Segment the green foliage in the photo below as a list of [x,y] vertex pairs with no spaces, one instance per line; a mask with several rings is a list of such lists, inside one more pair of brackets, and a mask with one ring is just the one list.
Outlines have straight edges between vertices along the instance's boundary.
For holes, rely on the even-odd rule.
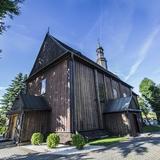
[[17,74],[17,75],[13,81],[12,79],[12,82],[6,90],[6,92],[2,98],[0,103],[2,107],[2,111],[6,112],[6,111],[10,110],[11,106],[12,106],[14,101],[15,101],[15,98],[19,95],[20,91],[22,93],[24,93],[26,88],[26,84],[23,82],[27,79],[27,75],[22,75],[24,74],[21,73]]
[[83,136],[79,134],[76,134],[72,136],[72,143],[75,147],[76,146],[77,149],[83,149],[84,145],[86,144],[85,140]]
[[11,18],[12,20],[14,15],[19,15],[20,13],[20,9],[19,4],[23,2],[25,0],[1,0],[0,3],[0,34],[4,33],[2,32],[4,31],[10,26],[6,25],[4,19],[7,17]]
[[48,135],[50,136],[47,137],[47,146],[50,148],[54,148],[59,144],[60,140],[60,139],[59,135],[55,134],[56,133],[52,133]]
[[39,132],[35,133],[34,132],[31,138],[31,144],[36,145],[41,145],[39,144],[43,143],[43,139],[44,139],[43,135]]
[[6,116],[6,112],[10,110],[11,106],[12,106],[15,99],[18,95],[20,92],[24,93],[26,88],[26,86],[24,82],[27,78],[27,75],[22,75],[24,74],[21,73],[17,74],[17,75],[13,81],[12,79],[12,82],[10,86],[6,89],[6,93],[5,93],[0,101],[1,110],[0,111],[0,128],[2,128],[1,130],[5,131],[4,130],[5,127],[6,129],[6,122],[7,118]]
[[88,143],[91,145],[102,145],[106,146],[117,143],[122,142],[128,140],[128,138],[126,137],[109,137],[102,139],[94,140]]
[[144,114],[148,115],[151,109],[149,104],[148,103],[143,97],[139,97],[138,100],[140,108]]
[[2,135],[6,132],[7,126],[5,125],[6,123],[6,115],[5,115],[0,112],[0,135]]
[[156,114],[157,116],[157,120],[160,121],[160,86],[155,84],[151,79],[145,78],[144,78],[141,83],[139,87],[140,91],[142,95],[142,99],[143,97],[144,99],[148,105],[150,105],[152,109]]
[[144,126],[143,128],[143,132],[153,132],[160,131],[160,126]]

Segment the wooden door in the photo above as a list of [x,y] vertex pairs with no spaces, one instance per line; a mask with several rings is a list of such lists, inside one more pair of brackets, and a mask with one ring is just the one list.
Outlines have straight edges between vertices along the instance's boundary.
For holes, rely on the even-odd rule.
[[134,126],[136,134],[140,132],[139,127],[139,126],[136,114],[133,114]]
[[17,115],[13,115],[12,120],[12,130],[11,139],[14,140],[15,136],[16,129],[17,119]]

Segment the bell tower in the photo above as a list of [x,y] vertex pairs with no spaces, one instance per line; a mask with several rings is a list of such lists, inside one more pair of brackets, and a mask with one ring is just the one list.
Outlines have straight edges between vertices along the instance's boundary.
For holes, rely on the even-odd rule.
[[108,69],[107,65],[107,61],[105,57],[104,56],[104,50],[100,44],[99,43],[97,50],[96,48],[97,56],[97,63],[103,67],[103,68],[107,70]]

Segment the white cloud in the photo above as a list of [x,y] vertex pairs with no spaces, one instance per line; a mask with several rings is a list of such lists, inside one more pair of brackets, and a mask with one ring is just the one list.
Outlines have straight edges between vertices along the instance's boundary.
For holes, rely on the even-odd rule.
[[160,26],[156,27],[148,37],[142,46],[139,53],[136,61],[132,66],[128,74],[125,78],[126,81],[132,76],[135,74],[139,67],[142,63],[147,55],[150,48],[155,38],[159,32],[160,30]]

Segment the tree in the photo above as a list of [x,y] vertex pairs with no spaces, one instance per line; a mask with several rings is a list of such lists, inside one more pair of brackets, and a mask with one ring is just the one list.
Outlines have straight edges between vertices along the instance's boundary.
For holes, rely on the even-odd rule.
[[151,79],[145,78],[144,78],[141,83],[139,88],[142,95],[142,96],[145,100],[151,107],[156,114],[157,118],[157,119],[160,123],[160,89],[159,85],[156,85]]
[[20,13],[20,9],[19,4],[23,2],[25,0],[1,0],[0,3],[0,34],[2,34],[4,30],[5,32],[6,30],[9,26],[5,24],[4,18],[5,19],[7,17],[11,18],[12,20],[15,15],[19,15]]
[[10,110],[10,109],[13,104],[13,103],[18,95],[19,95],[20,92],[25,93],[26,88],[25,81],[27,79],[27,75],[26,74],[24,75],[21,73],[17,74],[17,75],[13,81],[12,79],[11,85],[8,85],[10,86],[6,89],[6,93],[3,96],[0,102],[1,106],[0,111],[0,135],[4,129],[5,131],[6,125],[5,126],[7,118],[6,116],[6,112]]
[[139,97],[138,100],[140,108],[147,116],[148,114],[149,113],[151,109],[149,104],[148,103],[143,97]]
[[149,124],[150,125],[151,125],[147,115],[148,115],[151,109],[149,104],[148,103],[143,97],[139,97],[138,100],[139,105],[141,110],[142,110],[143,115],[145,116],[147,121]]

